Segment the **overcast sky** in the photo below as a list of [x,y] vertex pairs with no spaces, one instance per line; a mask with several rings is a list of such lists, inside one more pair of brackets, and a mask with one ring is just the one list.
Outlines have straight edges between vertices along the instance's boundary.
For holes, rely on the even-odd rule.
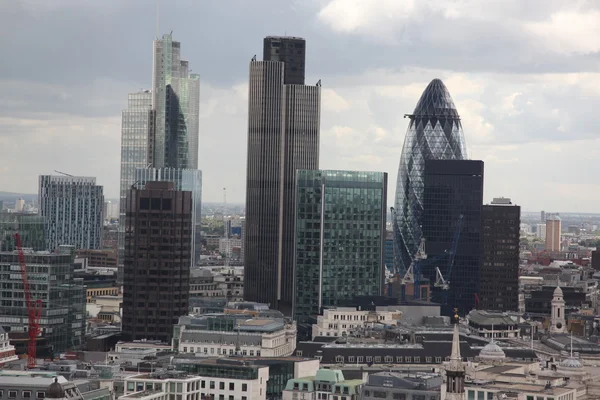
[[[182,54],[201,77],[201,98],[199,166],[203,171],[203,201],[222,201],[222,187],[227,187],[227,201],[244,203],[247,135],[247,93],[248,63],[254,54],[262,55],[262,37],[269,35],[292,35],[307,38],[307,83],[323,82],[320,167],[324,169],[374,170],[389,172],[389,205],[393,204],[398,164],[408,120],[402,116],[413,111],[420,94],[432,78],[442,78],[452,95],[462,119],[470,158],[485,161],[485,202],[502,195],[530,210],[596,212],[600,203],[600,52],[600,1],[508,0],[160,0],[159,33],[173,31],[174,39],[182,42]],[[120,116],[129,92],[151,87],[152,41],[156,35],[156,2],[152,0],[0,0],[0,191],[36,193],[38,175],[53,173],[54,169],[77,175],[96,176],[108,198],[118,198],[120,147]]]

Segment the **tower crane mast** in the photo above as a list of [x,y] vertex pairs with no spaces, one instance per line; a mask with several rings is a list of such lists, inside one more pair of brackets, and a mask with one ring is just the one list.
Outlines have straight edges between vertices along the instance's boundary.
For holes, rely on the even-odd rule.
[[16,232],[15,237],[19,263],[28,316],[28,351],[27,368],[32,369],[36,367],[36,363],[37,337],[39,333],[39,321],[42,309],[42,303],[41,299],[32,300],[24,254],[20,235]]

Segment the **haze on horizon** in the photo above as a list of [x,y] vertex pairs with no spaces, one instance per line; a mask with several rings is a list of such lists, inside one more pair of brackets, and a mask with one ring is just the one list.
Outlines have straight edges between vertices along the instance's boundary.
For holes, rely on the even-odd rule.
[[[200,147],[199,166],[203,171],[203,201],[221,203],[223,187],[227,187],[228,203],[244,203],[247,135],[247,97],[248,63],[254,54],[261,55],[263,36],[289,34],[307,39],[307,85],[322,80],[321,141],[321,168],[384,171],[389,173],[388,204],[393,204],[398,164],[408,121],[402,116],[412,112],[422,91],[433,78],[441,78],[452,95],[463,124],[469,158],[485,161],[485,202],[500,196],[510,197],[525,210],[594,212],[600,200],[600,184],[596,180],[600,147],[597,131],[600,119],[600,3],[591,1],[567,3],[556,0],[490,0],[484,3],[476,0],[422,2],[415,0],[378,0],[379,7],[370,7],[370,0],[228,0],[219,2],[176,0],[160,3],[160,33],[172,31],[193,71],[201,75]],[[76,175],[95,176],[109,198],[118,198],[121,110],[126,107],[128,93],[151,87],[152,41],[156,36],[156,3],[145,0],[118,1],[24,0],[0,3],[0,29],[5,40],[0,41],[4,61],[0,67],[0,192],[37,193],[38,176],[58,170]]]

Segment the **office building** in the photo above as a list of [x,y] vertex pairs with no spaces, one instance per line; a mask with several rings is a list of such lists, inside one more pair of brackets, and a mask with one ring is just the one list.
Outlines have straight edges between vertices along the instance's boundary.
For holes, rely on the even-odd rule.
[[[481,226],[483,193],[483,162],[467,160],[427,160],[425,164],[423,197],[424,210],[422,230],[426,243],[427,262],[421,272],[432,283],[436,282],[435,266],[439,268],[445,279],[450,282],[448,291],[438,287],[432,287],[432,301],[442,304],[442,314],[449,315],[454,307],[458,307],[461,314],[466,314],[474,307],[479,295],[480,271],[482,260]],[[449,258],[456,237],[457,243],[456,252]],[[449,264],[453,257],[453,264]]]
[[190,260],[190,267],[195,266],[201,251],[201,207],[202,185],[202,171],[195,169],[167,168],[147,168],[136,170],[136,187],[142,187],[148,182],[158,181],[167,182],[173,182],[175,190],[191,192],[193,204],[191,217],[192,221],[191,243],[192,247],[192,257]]
[[557,215],[550,215],[546,221],[546,235],[545,240],[546,246],[546,250],[550,252],[559,252],[561,249],[561,218]]
[[296,171],[300,169],[318,170],[320,121],[320,84],[313,86],[304,85],[305,41],[299,38],[279,37],[267,37],[264,52],[270,56],[264,61],[251,60],[249,79],[249,108],[246,207],[246,224],[244,228],[245,295],[247,300],[268,303],[287,314],[291,313],[293,290],[295,196]]
[[174,350],[180,353],[189,353],[206,356],[218,356],[233,355],[269,357],[283,357],[292,355],[296,347],[296,323],[279,318],[252,317],[246,313],[241,312],[236,314],[228,313],[180,317],[178,324],[174,326]]
[[[40,320],[40,335],[47,342],[47,346],[38,345],[38,356],[43,357],[76,348],[83,344],[86,324],[85,313],[85,292],[82,278],[73,278],[73,258],[71,254],[62,254],[43,252],[26,251],[24,255],[29,274],[30,288],[32,299],[42,299],[42,308]],[[9,334],[19,353],[26,352],[28,317],[19,265],[18,254],[14,252],[0,252],[0,284],[2,288],[0,295],[0,325]]]
[[345,379],[343,372],[337,369],[319,369],[315,376],[308,376],[292,379],[288,381],[280,399],[285,400],[318,399],[333,399],[356,400],[362,399],[361,394],[361,390],[364,383],[362,379]]
[[151,339],[170,342],[172,335],[172,326],[177,323],[178,317],[188,313],[189,279],[190,271],[192,224],[192,193],[175,190],[173,182],[147,182],[144,189],[132,189],[127,197],[125,228],[124,278],[122,331],[125,340]]
[[46,230],[47,250],[54,250],[63,245],[71,245],[78,249],[102,249],[104,195],[102,186],[96,185],[96,179],[92,177],[60,176],[42,175],[39,179],[39,199],[40,215],[45,218]]
[[493,199],[491,204],[482,206],[482,224],[483,262],[480,273],[480,290],[479,295],[481,303],[481,308],[485,310],[518,311],[519,267],[520,215],[520,207],[513,204],[508,198]]
[[544,241],[545,241],[546,237],[546,225],[545,223],[543,224],[536,224],[536,237]]
[[393,221],[396,225],[396,239],[398,246],[396,259],[399,264],[397,268],[400,272],[407,270],[420,244],[423,234],[422,230],[423,220],[424,172],[426,160],[446,159],[451,160],[462,160],[467,158],[467,150],[459,114],[447,89],[441,80],[435,78],[427,87],[418,102],[413,114],[408,115],[409,119],[409,124],[405,138],[398,171]]
[[362,389],[362,400],[393,399],[414,399],[441,400],[443,380],[441,375],[433,373],[416,373],[381,372],[373,374],[369,374],[368,379]]
[[[126,197],[132,185],[142,188],[147,181],[174,181],[176,190],[191,191],[194,204],[192,217],[195,221],[192,237],[193,258],[189,262],[194,266],[196,257],[200,255],[200,219],[202,174],[198,169],[199,103],[199,75],[190,73],[189,63],[181,58],[181,43],[173,40],[172,34],[166,34],[153,42],[153,59],[152,90],[130,94],[128,108],[123,111],[121,159],[121,196],[120,219],[125,221],[125,211]],[[121,222],[119,232],[119,267],[118,282],[123,284],[123,268],[125,232]]]
[[45,233],[45,222],[44,217],[34,214],[18,213],[0,212],[0,251],[11,251],[16,250],[15,234],[19,233],[21,237],[22,246],[37,251],[47,250],[47,245]]
[[297,174],[297,182],[295,274],[294,318],[301,324],[310,324],[324,307],[336,306],[357,296],[378,296],[383,294],[384,276],[384,255],[386,232],[387,173],[375,172],[300,170]]

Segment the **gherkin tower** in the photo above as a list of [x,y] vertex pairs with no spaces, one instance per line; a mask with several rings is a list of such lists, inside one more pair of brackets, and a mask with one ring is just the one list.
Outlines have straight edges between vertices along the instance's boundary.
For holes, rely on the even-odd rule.
[[410,121],[405,138],[398,171],[395,202],[394,229],[396,238],[395,255],[397,271],[404,271],[410,266],[411,260],[417,251],[422,237],[423,196],[425,160],[433,159],[454,160],[462,160],[467,158],[466,146],[460,118],[450,94],[442,81],[438,79],[433,79],[423,92],[412,115],[408,115]]

